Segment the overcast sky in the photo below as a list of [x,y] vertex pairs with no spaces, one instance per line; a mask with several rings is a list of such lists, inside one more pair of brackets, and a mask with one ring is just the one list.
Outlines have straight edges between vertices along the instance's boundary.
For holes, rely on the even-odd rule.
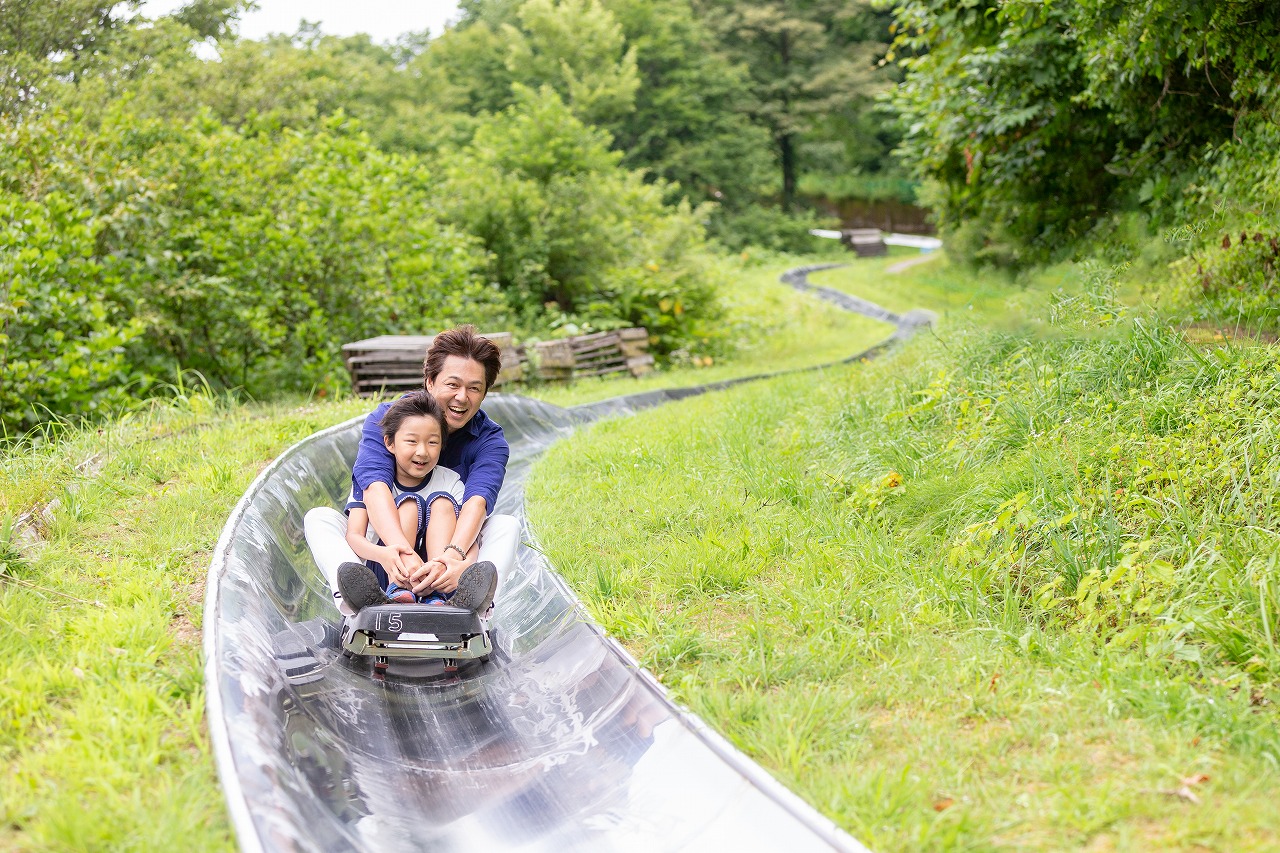
[[[259,39],[270,33],[292,33],[296,31],[300,20],[319,21],[322,33],[345,36],[361,32],[369,34],[375,43],[392,41],[403,32],[429,29],[433,36],[439,36],[446,23],[458,17],[457,0],[258,0],[258,10],[248,13],[240,20],[239,33],[246,38]],[[148,17],[163,15],[185,5],[184,0],[146,0],[139,10]]]

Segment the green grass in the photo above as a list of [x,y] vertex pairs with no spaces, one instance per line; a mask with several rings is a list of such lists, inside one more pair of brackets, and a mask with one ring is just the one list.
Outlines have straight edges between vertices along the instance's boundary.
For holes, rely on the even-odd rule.
[[[756,374],[813,366],[845,359],[873,346],[893,333],[892,325],[836,310],[814,296],[802,295],[777,279],[787,269],[814,261],[806,258],[790,258],[755,266],[735,264],[725,291],[726,313],[722,331],[728,340],[738,342],[735,350],[709,365],[667,368],[638,379],[627,376],[583,379],[564,385],[529,386],[517,392],[563,406],[569,406],[642,391],[690,386]],[[849,274],[854,282],[879,273],[870,266]]]
[[1050,319],[1052,272],[1025,290],[1003,282],[973,283],[943,267],[914,268],[899,290],[901,308],[937,291],[1012,330],[983,331],[954,317],[891,360],[825,371],[809,381],[775,380],[685,401],[592,428],[555,447],[530,478],[528,506],[542,545],[600,621],[689,706],[823,812],[875,849],[1274,849],[1280,845],[1280,713],[1280,664],[1276,624],[1280,619],[1280,352],[1270,346],[1198,351],[1149,318],[1119,321],[1072,301]]
[[[229,512],[257,472],[290,443],[367,408],[366,400],[318,406],[243,407],[221,404],[197,395],[100,429],[70,430],[39,446],[12,450],[0,460],[0,753],[0,849],[63,850],[225,850],[234,845],[205,730],[200,636],[204,583],[214,544]],[[44,544],[36,550],[16,539],[14,519],[33,509]]]
[[817,272],[809,275],[812,283],[851,293],[899,313],[916,308],[926,308],[936,313],[943,323],[964,319],[978,319],[987,324],[1000,322],[1011,313],[1019,314],[1042,303],[1046,293],[1058,287],[1078,288],[1067,264],[1038,271],[1030,279],[1017,282],[998,273],[977,274],[951,264],[943,252],[935,259],[895,274],[886,273],[887,268],[920,255],[916,250],[900,249],[887,257],[856,259],[848,267]]
[[[367,400],[295,406],[238,406],[175,387],[176,401],[99,428],[49,428],[26,445],[8,448],[0,462],[0,758],[6,771],[0,785],[0,849],[166,849],[182,838],[182,849],[227,849],[234,846],[206,735],[200,638],[204,583],[212,549],[228,513],[256,473],[289,444],[326,426],[367,410]],[[748,344],[724,365],[664,374],[644,383],[582,383],[573,393],[586,400],[666,384],[686,384],[841,359],[881,340],[890,330],[882,324],[836,312],[777,283],[777,276],[789,263],[745,267],[729,292],[728,336],[741,336]],[[15,522],[28,513],[44,543],[37,547],[23,541]]]

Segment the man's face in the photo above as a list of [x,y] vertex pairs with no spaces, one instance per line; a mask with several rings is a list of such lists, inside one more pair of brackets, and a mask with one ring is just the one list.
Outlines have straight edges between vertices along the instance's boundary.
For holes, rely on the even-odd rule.
[[478,410],[487,390],[483,365],[478,361],[460,356],[449,356],[444,362],[439,374],[427,383],[426,388],[443,408],[449,432],[454,432],[467,424]]

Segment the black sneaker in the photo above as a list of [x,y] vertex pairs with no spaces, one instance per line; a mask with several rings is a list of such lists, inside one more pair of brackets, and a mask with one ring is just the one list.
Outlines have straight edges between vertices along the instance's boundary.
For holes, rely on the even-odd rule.
[[495,565],[489,561],[482,561],[471,565],[462,572],[455,593],[449,601],[451,605],[471,610],[481,615],[485,614],[491,607],[497,586],[497,574]]
[[365,564],[353,562],[344,562],[338,567],[336,581],[343,600],[356,612],[367,606],[381,605],[391,603],[378,581],[373,571]]

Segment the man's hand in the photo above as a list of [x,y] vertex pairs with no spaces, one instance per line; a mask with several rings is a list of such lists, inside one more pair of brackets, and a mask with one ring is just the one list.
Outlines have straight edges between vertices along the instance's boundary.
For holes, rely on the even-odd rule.
[[385,558],[376,559],[383,567],[391,581],[400,587],[408,587],[414,574],[424,565],[422,560],[410,546],[381,546],[385,554]]
[[433,583],[443,572],[445,568],[443,563],[436,558],[425,562],[410,575],[409,586],[417,595],[425,595],[435,590]]
[[445,556],[432,560],[424,566],[428,568],[419,573],[419,579],[413,587],[415,593],[421,594],[425,591],[433,591],[443,593],[450,593],[456,590],[460,576],[465,569],[472,562]]

